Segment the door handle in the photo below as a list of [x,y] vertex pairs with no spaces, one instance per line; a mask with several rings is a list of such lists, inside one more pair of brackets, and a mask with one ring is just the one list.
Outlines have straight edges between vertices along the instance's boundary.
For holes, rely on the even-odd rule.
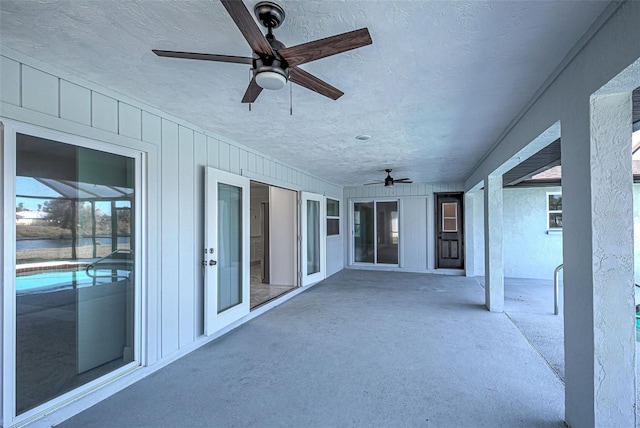
[[213,260],[210,260],[209,262],[209,266],[213,266],[217,265],[217,261]]

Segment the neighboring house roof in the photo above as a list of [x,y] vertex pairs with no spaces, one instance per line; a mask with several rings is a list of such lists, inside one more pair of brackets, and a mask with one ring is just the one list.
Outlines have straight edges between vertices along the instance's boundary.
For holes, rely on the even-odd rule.
[[16,219],[22,219],[41,220],[46,219],[48,215],[48,213],[40,211],[18,211],[20,212],[16,212]]
[[[510,170],[503,174],[503,187],[508,187],[519,186],[523,187],[542,186],[556,186],[560,185],[561,179],[561,139],[559,138],[554,141],[533,155],[521,162]],[[637,136],[640,131],[640,87],[634,90],[632,94],[632,117],[634,137],[632,151],[634,158],[640,153],[640,137]],[[634,159],[632,163],[634,182],[640,183],[640,159]]]

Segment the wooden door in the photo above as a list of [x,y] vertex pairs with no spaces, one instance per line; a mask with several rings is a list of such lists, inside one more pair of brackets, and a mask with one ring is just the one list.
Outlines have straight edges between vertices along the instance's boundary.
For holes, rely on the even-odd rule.
[[435,194],[436,216],[436,268],[464,269],[463,199],[463,193],[457,193],[453,194]]

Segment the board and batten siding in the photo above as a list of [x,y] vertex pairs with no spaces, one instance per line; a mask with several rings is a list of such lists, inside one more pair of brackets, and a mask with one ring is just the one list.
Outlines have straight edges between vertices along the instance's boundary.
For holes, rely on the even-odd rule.
[[[397,199],[399,203],[399,266],[393,270],[417,272],[430,272],[435,270],[435,216],[434,193],[463,192],[463,183],[414,183],[386,187],[382,185],[372,186],[353,186],[344,188],[342,215],[344,229],[346,236],[344,240],[344,266],[349,266],[349,255],[352,250],[351,243],[353,234],[350,216],[352,215],[351,208],[352,201],[365,199],[374,200]],[[386,269],[382,264],[377,268]]]
[[[203,334],[203,276],[201,265],[204,242],[204,169],[210,167],[237,174],[245,174],[255,180],[341,199],[344,189],[232,141],[223,138],[152,107],[3,47],[0,57],[0,117],[133,149],[143,152],[146,166],[143,182],[146,193],[145,232],[147,264],[144,285],[145,317],[144,322],[146,354],[142,357],[146,365],[151,365],[184,349],[193,349]],[[331,240],[327,246],[327,253],[339,255],[340,264],[332,263],[328,275],[342,269],[342,242]]]

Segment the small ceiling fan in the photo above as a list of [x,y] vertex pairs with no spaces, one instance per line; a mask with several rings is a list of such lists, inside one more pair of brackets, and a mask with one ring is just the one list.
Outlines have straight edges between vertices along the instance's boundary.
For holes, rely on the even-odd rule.
[[242,99],[242,103],[251,103],[255,101],[263,89],[279,89],[285,86],[286,82],[290,81],[334,100],[342,96],[343,92],[311,74],[299,68],[298,65],[368,45],[372,43],[368,29],[364,28],[291,47],[287,47],[275,38],[272,31],[281,25],[285,18],[285,11],[278,5],[269,1],[261,1],[254,6],[254,14],[267,30],[265,37],[241,0],[220,0],[243,35],[253,51],[253,57],[247,57],[161,50],[152,50],[157,56],[245,64],[252,65],[253,76]]
[[390,174],[392,170],[393,169],[385,169],[385,172],[387,172],[387,176],[384,181],[380,182],[367,183],[364,185],[369,185],[384,184],[385,187],[393,187],[395,183],[396,184],[410,184],[414,182],[408,178],[396,179],[392,178]]

